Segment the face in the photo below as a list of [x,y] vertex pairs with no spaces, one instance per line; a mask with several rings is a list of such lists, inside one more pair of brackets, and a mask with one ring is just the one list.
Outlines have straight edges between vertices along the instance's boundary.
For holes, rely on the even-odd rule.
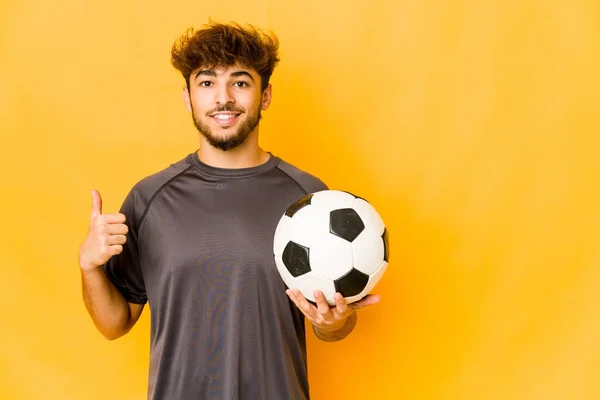
[[261,92],[261,78],[254,70],[238,66],[208,70],[204,68],[194,72],[190,77],[190,89],[184,88],[184,98],[187,108],[191,113],[196,127],[210,145],[224,151],[233,149],[244,143],[252,133],[256,133],[261,116],[261,110],[266,110],[269,106],[271,95],[271,86]]

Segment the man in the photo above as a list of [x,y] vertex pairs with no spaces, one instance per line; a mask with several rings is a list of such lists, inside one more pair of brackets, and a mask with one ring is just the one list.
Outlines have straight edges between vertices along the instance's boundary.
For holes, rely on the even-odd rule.
[[378,296],[368,296],[359,302],[348,305],[338,292],[335,307],[328,306],[322,294],[316,293],[316,307],[295,290],[287,290],[275,266],[272,247],[275,228],[286,208],[305,194],[327,188],[321,181],[260,148],[258,142],[260,113],[270,106],[272,91],[269,79],[278,61],[278,39],[250,27],[211,23],[202,30],[187,32],[172,48],[172,63],[185,77],[184,101],[200,134],[200,150],[137,183],[126,197],[119,214],[103,214],[100,194],[94,190],[90,227],[79,253],[84,301],[96,327],[108,339],[116,339],[124,335],[135,325],[147,301],[151,309],[151,349],[148,390],[148,399],[309,399],[306,358],[305,319],[310,322],[317,337],[325,341],[342,340],[356,325],[356,309],[377,302]]

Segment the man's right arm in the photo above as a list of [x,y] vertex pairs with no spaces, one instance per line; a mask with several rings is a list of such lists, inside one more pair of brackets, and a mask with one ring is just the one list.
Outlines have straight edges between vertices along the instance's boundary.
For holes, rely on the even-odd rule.
[[81,273],[83,298],[87,309],[95,325],[105,338],[112,340],[119,338],[129,332],[141,315],[144,305],[140,304],[128,303],[119,291],[108,278],[103,267],[110,258],[122,252],[127,239],[128,228],[125,224],[125,215],[120,213],[116,214],[102,214],[102,201],[100,195],[96,190],[92,192],[92,208],[89,231],[79,250],[79,262]]
[[102,267],[88,271],[81,269],[83,298],[87,309],[96,327],[107,340],[114,340],[128,333],[138,320],[144,308],[144,304],[128,303],[117,289],[107,277]]

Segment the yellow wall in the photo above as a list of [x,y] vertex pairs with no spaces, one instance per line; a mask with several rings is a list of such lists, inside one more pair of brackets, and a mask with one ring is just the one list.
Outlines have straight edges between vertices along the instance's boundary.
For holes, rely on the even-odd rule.
[[355,191],[375,203],[392,233],[392,264],[377,289],[383,303],[360,312],[358,328],[347,340],[333,344],[320,343],[309,333],[309,368],[314,399],[592,400],[600,398],[600,227],[600,110],[600,2],[589,0],[467,0],[462,2],[305,0],[301,1],[165,2],[6,0],[0,3],[0,188],[0,277],[0,399],[142,399],[145,395],[149,340],[147,311],[129,336],[108,343],[95,331],[81,300],[76,249],[86,233],[92,187],[102,191],[105,211],[114,212],[133,183],[195,149],[198,137],[180,100],[181,79],[169,64],[170,45],[185,28],[213,20],[248,22],[273,29],[281,39],[282,62],[274,76],[274,103],[265,116],[261,134],[264,147],[326,180],[331,187]]

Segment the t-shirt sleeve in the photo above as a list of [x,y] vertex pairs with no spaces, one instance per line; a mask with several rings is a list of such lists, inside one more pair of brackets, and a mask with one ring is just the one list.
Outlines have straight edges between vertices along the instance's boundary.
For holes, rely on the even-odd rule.
[[308,174],[302,178],[304,179],[299,179],[300,183],[302,187],[306,193],[314,193],[319,191],[328,190],[329,186],[320,179]]
[[329,186],[326,183],[319,179],[316,179],[316,182],[314,187],[308,189],[309,191],[314,192],[325,190],[329,190]]
[[300,169],[282,160],[277,167],[297,183],[302,189],[302,190],[308,194],[313,193],[320,191],[329,189],[328,185],[319,178]]
[[135,188],[127,196],[121,207],[120,212],[126,216],[126,225],[128,226],[127,241],[123,246],[123,250],[121,254],[111,257],[108,262],[104,265],[104,270],[108,278],[120,292],[128,303],[145,304],[147,300],[145,285],[139,260],[138,233],[138,228],[136,211],[136,203]]

